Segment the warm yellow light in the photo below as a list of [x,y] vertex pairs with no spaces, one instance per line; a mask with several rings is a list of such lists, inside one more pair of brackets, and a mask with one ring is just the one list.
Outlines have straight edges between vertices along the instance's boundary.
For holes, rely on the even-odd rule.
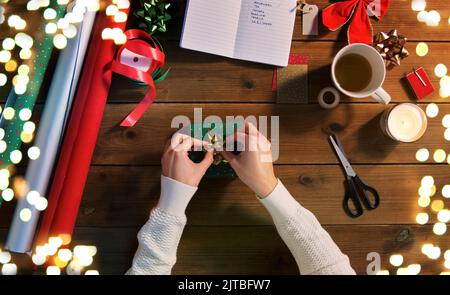
[[439,149],[434,152],[433,157],[434,161],[438,163],[442,163],[445,162],[447,156],[445,151],[441,149]]
[[13,201],[14,195],[14,191],[10,188],[6,188],[8,189],[3,190],[2,195],[3,200],[7,202],[11,201],[12,199]]
[[426,11],[421,11],[417,14],[417,18],[419,22],[421,22],[426,23],[428,16],[428,12]]
[[56,257],[52,260],[54,260],[54,264],[59,268],[63,268],[67,266],[68,262],[69,261],[62,261],[60,258],[59,260],[59,256]]
[[63,30],[63,32],[64,36],[65,36],[70,39],[74,38],[76,36],[77,32],[77,28],[72,24],[70,24],[67,28]]
[[419,197],[418,201],[418,205],[423,208],[424,208],[428,207],[431,201],[429,197]]
[[116,15],[119,11],[118,7],[116,5],[110,4],[112,5],[108,5],[106,9],[106,15],[108,16],[112,16]]
[[416,49],[416,54],[421,57],[428,55],[429,49],[428,45],[424,42],[421,42],[417,44]]
[[432,187],[434,184],[434,178],[431,176],[424,176],[421,181],[421,185],[424,187]]
[[10,38],[5,38],[2,43],[2,45],[3,49],[8,50],[13,50],[15,46],[15,42],[14,39]]
[[408,267],[407,267],[409,275],[418,275],[420,273],[421,269],[421,265],[419,264],[410,264],[412,265],[408,265]]
[[49,275],[60,275],[61,273],[61,271],[59,267],[55,266],[48,266],[46,270],[46,274]]
[[434,246],[432,245],[434,244],[426,243],[428,244],[423,244],[421,248],[421,251],[423,254],[428,256],[431,252],[432,251]]
[[92,256],[88,256],[88,255],[86,256],[82,256],[78,258],[78,261],[80,265],[85,267],[89,266],[93,263],[93,259]]
[[32,256],[32,260],[34,264],[38,266],[43,265],[46,261],[46,257],[45,255],[33,254]]
[[6,86],[7,80],[8,80],[6,75],[2,73],[0,73],[0,87],[4,86],[5,84]]
[[20,218],[23,222],[27,222],[31,219],[32,215],[32,213],[30,209],[26,208],[25,208],[21,210],[19,214]]
[[416,221],[417,223],[422,225],[426,224],[429,220],[429,215],[427,213],[421,212],[423,213],[418,213],[416,216]]
[[447,229],[447,225],[445,223],[441,222],[438,222],[434,224],[433,229],[433,233],[437,235],[441,235],[445,234],[445,233]]
[[40,197],[40,193],[38,191],[32,190],[27,193],[26,198],[27,202],[31,205],[35,205],[37,201]]
[[450,141],[450,128],[447,128],[444,132],[444,139],[448,141]]
[[58,34],[54,36],[53,43],[56,48],[61,50],[65,48],[67,45],[67,38],[62,34]]
[[23,121],[27,121],[31,118],[32,114],[31,110],[28,108],[24,108],[19,111],[19,118]]
[[42,197],[41,197],[36,201],[35,208],[39,211],[43,211],[47,208],[48,204],[48,202],[46,198]]
[[400,267],[402,268],[398,268],[396,274],[399,275],[410,275],[409,272],[410,271],[406,268]]
[[114,15],[114,21],[117,23],[122,23],[127,21],[128,15],[124,12],[120,11]]
[[63,241],[63,245],[69,245],[71,242],[71,235],[67,234],[60,234],[59,236],[62,240]]
[[20,137],[23,142],[25,143],[29,143],[31,142],[33,138],[33,134],[32,133],[22,132],[21,133]]
[[444,258],[445,260],[449,260],[450,262],[450,248],[448,251],[447,249],[444,253]]
[[380,270],[375,274],[378,275],[389,275],[389,271],[387,270]]
[[445,198],[450,198],[450,185],[444,185],[442,189],[442,196]]
[[11,254],[9,252],[5,251],[0,251],[0,264],[6,264],[10,262],[11,260]]
[[58,29],[56,24],[54,23],[47,23],[45,27],[45,32],[48,34],[54,34],[56,33]]
[[443,76],[440,80],[440,87],[442,88],[449,87],[450,85],[450,76],[448,75]]
[[441,19],[440,13],[438,11],[434,10],[430,11],[429,10],[427,18],[426,23],[429,26],[438,26]]
[[114,41],[116,45],[121,45],[126,43],[127,39],[126,35],[122,33],[123,34],[117,35],[114,36]]
[[391,265],[398,267],[402,265],[404,260],[402,255],[400,254],[393,254],[395,255],[391,255],[389,261]]
[[439,78],[440,78],[444,77],[447,73],[447,67],[443,64],[440,64],[436,65],[436,66],[434,70],[435,71],[435,75]]
[[446,223],[450,221],[450,210],[446,209],[445,209],[438,211],[437,219],[441,222],[442,222]]
[[430,187],[422,186],[419,188],[418,193],[420,197],[428,197],[428,198],[435,194],[432,193],[435,192],[435,189],[433,189],[434,185]]
[[31,58],[32,54],[31,50],[26,48],[25,48],[20,51],[19,55],[22,60],[27,60]]
[[45,8],[43,15],[44,19],[48,20],[52,20],[56,18],[57,14],[55,10],[51,8],[47,8],[46,10]]
[[446,128],[450,128],[450,114],[446,114],[443,118],[442,121],[442,125]]
[[18,164],[22,159],[22,154],[20,150],[15,150],[10,153],[10,159],[13,164]]
[[126,9],[130,7],[130,1],[128,0],[118,0],[117,3],[116,3],[119,9]]
[[16,275],[17,273],[17,265],[13,263],[7,263],[2,266],[2,270],[1,271],[2,275]]
[[443,201],[441,200],[434,200],[431,204],[431,208],[434,212],[438,212],[444,208],[444,206],[445,206]]
[[426,113],[428,117],[433,118],[437,117],[439,113],[439,108],[437,104],[435,103],[430,103],[426,108]]
[[427,257],[433,260],[437,260],[441,255],[441,250],[438,246],[434,246],[430,251],[427,256],[429,256]]
[[5,65],[5,70],[8,72],[12,72],[16,71],[17,67],[18,66],[16,61],[15,60],[12,60],[8,61]]
[[35,160],[39,158],[40,154],[40,149],[38,147],[34,146],[29,148],[27,153],[29,158],[32,160]]
[[89,270],[85,272],[85,275],[99,275],[99,272],[96,270]]
[[411,5],[413,11],[421,11],[425,10],[426,6],[426,1],[424,0],[412,0]]
[[420,162],[424,162],[428,160],[430,155],[428,149],[424,148],[420,149],[416,152],[416,160]]
[[67,262],[71,260],[72,258],[72,253],[70,249],[60,249],[58,252],[58,256],[61,261]]
[[34,132],[36,127],[34,123],[31,121],[27,121],[29,122],[25,122],[23,127],[23,131],[27,133],[32,133]]

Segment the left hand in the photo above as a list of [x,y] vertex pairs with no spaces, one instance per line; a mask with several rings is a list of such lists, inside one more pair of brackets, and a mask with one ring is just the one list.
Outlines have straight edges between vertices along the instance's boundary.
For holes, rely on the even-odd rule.
[[195,163],[188,157],[188,151],[194,146],[200,147],[205,146],[205,142],[177,132],[172,137],[167,143],[161,160],[162,168],[162,174],[165,176],[180,182],[194,187],[198,186],[207,169],[208,169],[213,162],[213,151],[211,150],[207,151],[203,160],[199,163]]

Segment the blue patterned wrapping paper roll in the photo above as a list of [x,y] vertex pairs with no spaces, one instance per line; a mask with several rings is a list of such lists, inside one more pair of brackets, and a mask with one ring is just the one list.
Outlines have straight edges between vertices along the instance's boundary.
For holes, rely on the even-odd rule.
[[[53,170],[64,132],[77,86],[95,19],[96,12],[87,12],[82,23],[78,26],[78,33],[76,37],[69,40],[66,48],[60,53],[48,94],[34,145],[40,149],[40,155],[38,159],[30,161],[26,172],[25,179],[28,186],[28,191],[37,191],[41,196],[45,196]],[[31,250],[40,213],[33,205],[29,204],[26,196],[19,196],[15,211],[9,231],[6,244],[6,248],[12,252],[23,253],[28,252]],[[32,212],[30,221],[25,222],[20,219],[20,211],[28,207]]]

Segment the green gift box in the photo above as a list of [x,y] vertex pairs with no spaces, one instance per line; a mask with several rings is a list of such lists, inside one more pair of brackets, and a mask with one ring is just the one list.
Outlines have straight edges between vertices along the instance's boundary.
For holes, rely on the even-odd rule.
[[[244,125],[244,122],[236,122],[234,121],[229,123],[217,122],[206,124],[194,124],[190,125],[190,136],[198,139],[203,140],[210,142],[210,138],[215,135],[217,140],[223,144],[223,140],[240,128]],[[233,178],[237,176],[235,172],[228,162],[223,161],[218,164],[212,164],[209,168],[205,174],[205,178]],[[191,160],[197,163],[203,160],[205,152],[203,151],[190,151],[189,156]]]

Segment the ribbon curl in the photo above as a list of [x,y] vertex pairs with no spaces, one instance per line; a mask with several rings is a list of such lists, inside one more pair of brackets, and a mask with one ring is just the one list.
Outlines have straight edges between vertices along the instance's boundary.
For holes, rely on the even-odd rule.
[[347,34],[349,43],[359,43],[372,44],[373,32],[369,16],[375,16],[379,21],[383,18],[387,11],[391,0],[349,0],[345,1],[334,3],[323,10],[323,24],[328,28],[333,31],[337,30],[347,23],[350,22]]
[[[144,31],[136,29],[126,31],[124,34],[127,36],[127,42],[119,48],[115,58],[111,64],[111,71],[129,78],[146,84],[149,88],[148,92],[141,101],[129,115],[121,122],[120,126],[129,127],[133,127],[151,105],[156,98],[156,88],[155,84],[163,79],[167,73],[167,71],[154,80],[155,77],[160,73],[160,69],[164,66],[165,56],[159,43],[156,42],[149,34]],[[138,62],[139,57],[150,59],[151,63],[147,70],[143,71],[140,67],[127,64],[121,63],[121,57],[125,50],[137,55],[133,61]]]

